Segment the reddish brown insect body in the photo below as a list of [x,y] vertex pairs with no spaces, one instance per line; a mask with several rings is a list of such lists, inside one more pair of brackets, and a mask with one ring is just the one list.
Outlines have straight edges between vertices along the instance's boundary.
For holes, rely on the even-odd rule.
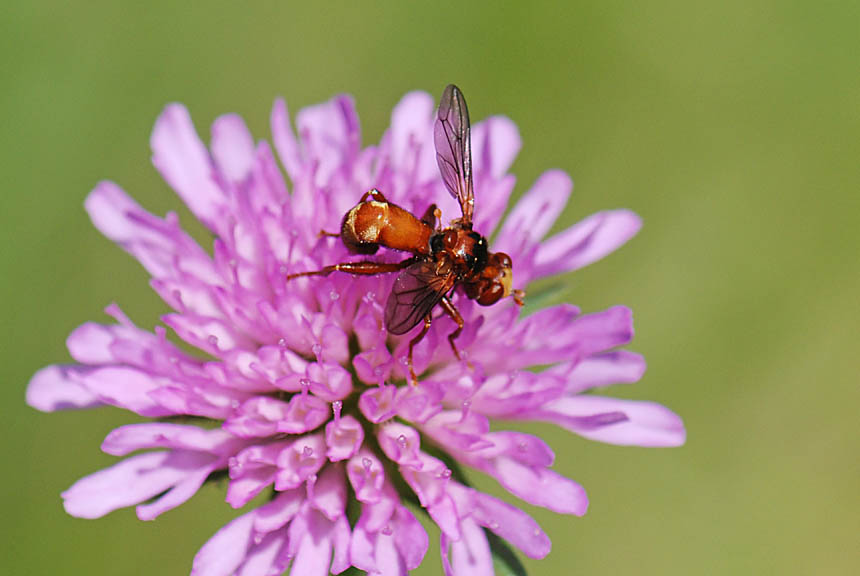
[[421,219],[386,199],[376,188],[368,191],[344,217],[339,234],[324,233],[330,236],[339,236],[351,253],[368,255],[376,253],[380,246],[411,253],[412,257],[398,263],[363,261],[331,265],[319,270],[289,275],[287,280],[301,276],[326,275],[336,271],[367,275],[400,271],[387,302],[385,313],[386,330],[395,335],[404,334],[424,320],[423,330],[410,341],[408,361],[412,385],[417,384],[412,362],[412,349],[425,335],[432,323],[432,312],[438,304],[458,325],[448,338],[455,356],[461,358],[454,341],[465,327],[462,317],[450,299],[457,287],[461,285],[466,296],[485,306],[491,305],[505,297],[512,296],[517,304],[522,305],[523,291],[512,289],[512,262],[507,254],[489,252],[487,239],[471,229],[474,204],[471,160],[469,115],[464,98],[457,86],[449,85],[442,94],[434,134],[438,165],[445,185],[460,204],[461,217],[442,230],[437,223],[441,212],[432,204]]

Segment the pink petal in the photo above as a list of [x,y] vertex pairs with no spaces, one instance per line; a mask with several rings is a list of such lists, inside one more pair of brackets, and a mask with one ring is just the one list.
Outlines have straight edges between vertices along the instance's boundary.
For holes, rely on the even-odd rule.
[[395,107],[391,116],[391,165],[400,172],[408,173],[414,169],[418,182],[424,182],[438,175],[435,158],[435,151],[431,145],[433,120],[435,116],[435,102],[429,94],[422,92],[412,92],[405,95]]
[[550,540],[537,523],[529,515],[515,507],[483,493],[475,492],[474,497],[475,508],[472,514],[473,518],[480,524],[487,527],[502,538],[518,547],[523,553],[532,558],[543,558],[550,552],[551,546]]
[[254,521],[254,530],[261,533],[269,533],[278,530],[286,525],[299,511],[300,507],[303,502],[305,497],[302,490],[297,489],[289,491],[278,492],[274,499],[257,509]]
[[322,435],[318,434],[303,436],[297,439],[279,453],[277,460],[278,470],[275,477],[275,489],[279,491],[298,487],[302,484],[312,475],[316,474],[327,461],[325,454],[325,444]]
[[584,515],[587,509],[588,501],[584,489],[577,483],[550,470],[542,468],[533,468],[509,458],[502,458],[495,464],[494,475],[499,482],[513,494],[531,504],[543,507],[561,514],[573,514],[579,516]]
[[111,327],[91,322],[87,322],[74,330],[69,336],[66,343],[70,353],[76,361],[87,364],[107,364],[114,361],[114,357],[109,348],[116,338],[115,330]]
[[534,277],[542,277],[576,270],[604,257],[618,248],[635,235],[641,227],[641,219],[635,214],[627,210],[603,211],[595,214],[552,237],[540,245],[535,256]]
[[281,574],[287,566],[288,560],[281,561],[282,551],[286,547],[287,537],[285,533],[272,533],[264,535],[253,535],[254,545],[249,548],[240,569],[236,572],[236,576],[269,576],[273,574]]
[[550,229],[562,211],[573,188],[572,179],[565,173],[558,170],[551,170],[542,174],[534,185],[518,202],[503,224],[494,248],[495,250],[507,252],[516,261],[516,255],[528,254]]
[[241,508],[274,482],[275,478],[275,471],[274,467],[258,467],[245,472],[240,476],[231,479],[229,483],[225,500],[232,508]]
[[155,519],[157,516],[182,504],[191,498],[199,489],[214,470],[215,466],[211,465],[199,469],[187,476],[162,496],[151,502],[137,506],[136,511],[137,515],[140,520],[147,521]]
[[222,230],[221,214],[225,209],[226,198],[214,178],[213,167],[206,149],[196,132],[187,109],[180,104],[172,104],[167,106],[157,120],[151,137],[152,161],[163,177],[178,194],[196,217],[214,231]]
[[346,504],[346,479],[342,465],[330,464],[323,469],[318,479],[308,491],[313,493],[308,497],[311,505],[330,520],[334,521],[344,515]]
[[540,467],[548,467],[553,464],[555,456],[550,447],[539,437],[529,434],[513,431],[503,430],[483,435],[490,447],[478,450],[475,456],[482,459],[486,459],[502,457],[507,457],[529,466]]
[[235,519],[223,527],[199,550],[194,559],[191,572],[192,576],[232,576],[244,560],[251,540],[254,521],[254,510]]
[[307,394],[297,394],[291,398],[285,415],[277,424],[277,432],[292,434],[300,434],[317,428],[326,422],[330,416],[330,407],[328,403],[315,395]]
[[215,161],[221,171],[230,181],[241,182],[249,176],[255,164],[256,157],[254,140],[243,119],[235,114],[228,114],[218,117],[212,127],[211,150]]
[[354,457],[350,459],[347,465],[347,474],[357,499],[361,502],[368,503],[378,502],[382,497],[382,491],[385,477],[383,464],[369,450],[362,450]]
[[290,119],[286,104],[282,98],[275,101],[271,115],[271,129],[276,150],[285,169],[290,177],[294,182],[299,179],[302,171],[302,162],[297,143],[290,124]]
[[162,317],[162,321],[176,332],[179,337],[189,344],[214,356],[219,357],[224,353],[239,349],[255,349],[255,344],[252,340],[236,330],[234,326],[217,318],[199,316],[195,314],[168,314]]
[[358,119],[351,96],[339,95],[325,103],[305,108],[299,111],[296,122],[302,145],[305,160],[317,166],[314,182],[317,187],[325,187],[330,181],[334,173],[347,167],[358,153],[360,146],[360,133]]
[[347,415],[331,421],[326,426],[326,443],[328,447],[327,454],[330,461],[335,462],[352,458],[358,451],[362,445],[364,438],[364,433],[363,428],[357,419],[350,415]]
[[578,308],[564,304],[541,310],[519,322],[500,339],[500,345],[509,346],[510,350],[500,359],[491,347],[475,351],[474,358],[493,364],[497,371],[516,369],[532,366],[568,362],[574,364],[592,355],[629,343],[633,336],[632,311],[624,306],[616,306],[601,312],[578,316]]
[[51,412],[60,410],[94,408],[103,404],[97,395],[86,388],[81,381],[80,374],[84,369],[77,367],[52,365],[38,371],[31,379],[26,392],[26,403],[32,407],[44,412]]
[[[682,420],[673,411],[655,403],[587,395],[560,399],[546,405],[543,410],[544,418],[586,438],[612,444],[654,447],[673,447],[683,445],[687,436]],[[578,425],[579,419],[595,414],[610,413],[617,412],[626,415],[628,420],[602,427],[584,428]]]
[[169,489],[181,482],[186,478],[208,467],[215,460],[211,455],[189,452],[153,452],[130,457],[109,468],[97,472],[81,479],[63,493],[64,505],[67,512],[71,515],[83,518],[98,518],[116,509],[137,504]]
[[352,565],[361,570],[368,572],[376,568],[376,561],[375,557],[376,549],[376,533],[371,534],[366,531],[360,521],[352,531],[352,537],[350,543],[350,556]]
[[420,439],[416,430],[409,426],[393,422],[379,429],[378,438],[380,447],[388,458],[400,465],[420,469],[422,463],[419,457]]
[[265,396],[254,396],[239,407],[233,413],[224,423],[224,428],[233,434],[242,438],[248,438],[257,437],[262,438],[271,436],[277,433],[279,422],[284,419],[288,411],[289,404],[281,400]]
[[598,387],[602,387],[620,383],[633,383],[640,380],[646,369],[645,359],[640,355],[626,350],[616,350],[587,358],[574,365],[572,370],[561,366],[548,370],[554,373],[563,373],[567,371],[565,391],[567,395],[574,395]]
[[364,416],[371,422],[375,423],[379,423],[392,418],[397,414],[397,404],[395,400],[398,389],[394,386],[385,386],[383,387],[371,388],[362,393],[359,399],[359,408]]
[[219,429],[207,430],[196,426],[165,423],[149,422],[122,426],[111,431],[105,439],[102,445],[102,450],[110,455],[123,456],[137,450],[160,448],[168,448],[213,453],[217,453],[234,439],[228,432]]
[[451,564],[453,569],[452,574],[456,576],[494,576],[492,555],[483,529],[471,519],[467,518],[461,521],[462,529],[462,538],[451,543]]
[[115,242],[137,259],[153,277],[191,279],[220,285],[220,279],[213,268],[211,259],[179,226],[175,214],[165,219],[158,218],[145,210],[113,182],[101,181],[85,200],[85,207],[93,223],[106,237]]
[[281,451],[290,447],[292,441],[287,441],[274,442],[263,445],[252,445],[240,451],[236,456],[229,459],[229,470],[230,482],[228,486],[226,501],[235,508],[241,507],[274,482],[277,469],[276,462]]
[[507,173],[521,146],[521,140],[517,127],[509,118],[502,116],[492,116],[472,126],[471,132],[472,146],[473,172],[475,181],[476,210],[474,218],[474,228],[488,237],[497,228],[508,205],[508,201],[515,184],[515,177]]
[[330,569],[332,574],[339,574],[351,566],[349,555],[350,551],[349,547],[351,538],[351,534],[349,522],[345,515],[341,515],[335,522],[331,530],[331,536],[334,550]]
[[313,511],[308,511],[306,523],[307,530],[300,531],[297,522],[291,525],[290,535],[291,547],[296,539],[297,552],[290,571],[290,576],[328,576],[331,562],[333,546],[326,520],[320,515]]
[[471,137],[472,141],[473,162],[475,166],[475,171],[495,179],[503,178],[511,166],[521,148],[521,138],[516,124],[509,118],[497,115],[489,117],[476,124],[472,129]]
[[127,409],[143,416],[152,417],[161,417],[171,414],[171,411],[158,404],[149,394],[162,386],[169,385],[169,381],[160,381],[148,374],[136,369],[125,367],[105,367],[92,370],[83,377],[83,383],[90,392],[97,394],[100,399],[109,404]]
[[428,535],[421,524],[407,508],[399,506],[395,513],[393,538],[398,551],[403,560],[407,570],[416,570],[421,563],[427,551],[429,544]]

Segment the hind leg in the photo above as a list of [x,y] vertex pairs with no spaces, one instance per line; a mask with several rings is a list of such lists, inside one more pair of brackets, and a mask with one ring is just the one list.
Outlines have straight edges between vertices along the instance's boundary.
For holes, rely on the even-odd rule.
[[386,263],[367,261],[349,262],[331,265],[315,271],[309,271],[291,274],[286,277],[288,281],[295,278],[307,276],[325,276],[335,271],[344,272],[356,275],[372,275],[395,272],[400,270],[412,264],[415,260],[411,258],[398,263]]

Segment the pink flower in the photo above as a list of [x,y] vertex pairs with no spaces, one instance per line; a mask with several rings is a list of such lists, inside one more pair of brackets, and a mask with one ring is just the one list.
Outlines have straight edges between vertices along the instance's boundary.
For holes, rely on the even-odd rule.
[[[68,513],[90,519],[133,504],[140,518],[147,521],[187,501],[213,474],[229,475],[226,502],[238,509],[264,491],[271,499],[221,528],[194,558],[192,574],[328,574],[353,566],[374,574],[402,574],[419,566],[428,548],[428,535],[403,501],[417,501],[441,530],[441,551],[446,574],[492,574],[492,542],[508,541],[529,557],[540,558],[550,552],[550,540],[526,512],[467,486],[457,463],[485,472],[521,500],[565,514],[584,515],[588,503],[583,487],[551,470],[555,454],[539,437],[501,429],[508,420],[547,420],[586,438],[621,445],[678,446],[686,439],[682,420],[661,405],[581,393],[612,384],[637,382],[646,367],[642,356],[621,349],[633,335],[631,312],[624,306],[584,315],[572,305],[561,305],[524,315],[509,299],[484,309],[459,295],[456,302],[467,324],[458,342],[464,360],[456,361],[445,339],[455,325],[445,316],[436,319],[413,355],[420,386],[407,386],[406,349],[412,333],[396,338],[385,331],[382,314],[394,275],[358,277],[342,274],[286,281],[287,274],[349,259],[340,240],[318,236],[321,230],[337,230],[344,213],[370,188],[379,188],[392,201],[419,215],[434,201],[448,220],[460,214],[438,175],[433,142],[434,100],[425,93],[410,93],[394,109],[391,126],[377,146],[363,148],[353,101],[345,95],[299,112],[294,136],[284,101],[276,101],[271,119],[275,149],[290,181],[287,185],[268,142],[255,142],[240,117],[225,115],[214,122],[209,149],[201,142],[184,107],[170,104],[158,119],[151,140],[154,166],[215,238],[211,255],[182,230],[174,213],[161,218],[147,212],[113,182],[99,183],[84,204],[97,229],[134,256],[152,276],[151,285],[172,310],[162,321],[179,338],[202,353],[193,356],[171,342],[163,326],[151,332],[137,327],[113,304],[106,309],[114,323],[81,325],[66,342],[76,364],[49,366],[35,374],[26,393],[29,405],[44,411],[114,405],[153,420],[117,428],[103,441],[102,450],[126,459],[78,481],[62,495]],[[516,127],[505,117],[492,117],[472,127],[476,230],[497,239],[491,249],[508,253],[514,262],[514,284],[521,289],[537,278],[574,271],[612,252],[639,231],[639,217],[626,210],[603,211],[545,240],[572,189],[571,179],[561,171],[545,172],[502,221],[515,180],[507,171],[521,145]],[[176,423],[175,416],[217,420],[218,428]],[[378,258],[393,261],[398,253],[381,251]]]

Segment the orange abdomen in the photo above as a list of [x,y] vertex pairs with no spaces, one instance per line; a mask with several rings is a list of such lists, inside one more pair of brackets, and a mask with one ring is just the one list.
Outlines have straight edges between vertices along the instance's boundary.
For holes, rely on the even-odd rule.
[[341,238],[349,250],[354,253],[365,254],[374,254],[380,245],[392,249],[425,255],[430,253],[429,241],[433,229],[410,213],[396,205],[382,201],[373,200],[359,203],[346,214],[342,223]]

